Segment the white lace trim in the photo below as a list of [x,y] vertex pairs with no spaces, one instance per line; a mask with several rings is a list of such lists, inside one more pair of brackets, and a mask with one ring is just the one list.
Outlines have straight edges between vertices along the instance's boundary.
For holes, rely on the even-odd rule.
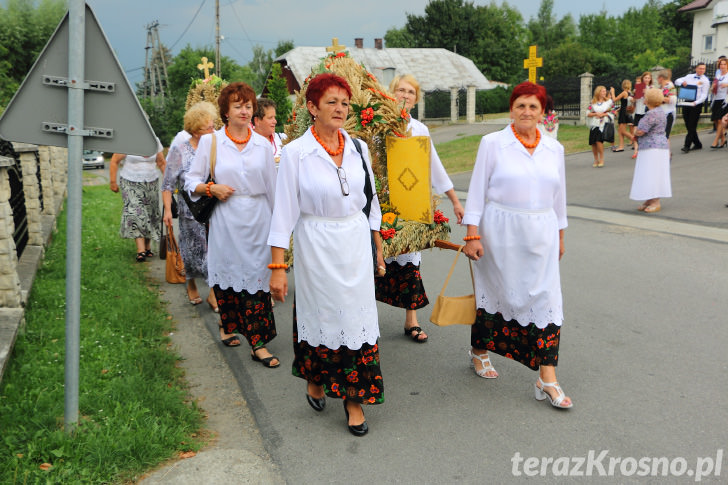
[[[477,308],[483,308],[487,312],[491,314],[501,313],[505,321],[515,320],[522,326],[526,326],[531,323],[535,324],[538,328],[542,329],[551,323],[561,327],[563,320],[563,309],[562,305],[556,305],[552,302],[539,308],[517,308],[499,301],[488,298],[486,294],[479,294],[477,300]],[[512,290],[504,293],[509,297],[515,296]],[[499,291],[496,294],[504,294]]]
[[395,257],[386,258],[385,263],[389,264],[395,261],[401,266],[404,266],[408,263],[412,263],[417,266],[419,266],[421,262],[421,252],[417,251],[417,252],[402,254]]
[[[334,312],[318,313],[320,312],[301,313],[297,310],[297,325],[299,342],[304,340],[310,345],[315,347],[321,345],[334,350],[342,346],[352,350],[359,350],[364,343],[375,345],[380,335],[377,320],[377,314],[376,307],[363,307],[355,310],[339,308]],[[318,323],[322,321],[335,321],[342,320],[349,322],[346,326],[358,328],[357,332],[345,331],[341,329],[334,332],[325,332]],[[309,327],[305,322],[318,322]]]
[[250,294],[254,294],[261,290],[269,292],[269,279],[270,273],[266,271],[267,277],[263,276],[260,272],[246,272],[242,266],[226,268],[226,272],[209,272],[207,282],[210,287],[217,284],[221,289],[232,288],[235,292],[240,292],[244,290]]

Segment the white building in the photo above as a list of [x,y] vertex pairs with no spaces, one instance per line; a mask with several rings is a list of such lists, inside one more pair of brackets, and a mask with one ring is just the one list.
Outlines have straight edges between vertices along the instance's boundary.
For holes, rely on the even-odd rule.
[[680,13],[693,14],[693,29],[691,55],[692,59],[714,60],[723,55],[728,55],[728,0],[695,0],[678,9]]

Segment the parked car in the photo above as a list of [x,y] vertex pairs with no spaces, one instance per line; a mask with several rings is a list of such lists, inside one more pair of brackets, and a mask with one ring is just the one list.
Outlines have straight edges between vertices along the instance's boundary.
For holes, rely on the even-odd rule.
[[105,162],[103,152],[94,150],[83,150],[83,168],[104,168]]

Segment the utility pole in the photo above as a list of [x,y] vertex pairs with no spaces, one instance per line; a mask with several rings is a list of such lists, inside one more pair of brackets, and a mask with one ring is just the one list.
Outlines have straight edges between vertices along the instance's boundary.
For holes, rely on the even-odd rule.
[[156,20],[146,26],[147,32],[147,43],[145,48],[146,52],[143,98],[151,97],[154,101],[158,96],[163,100],[165,96],[165,89],[167,85],[167,73],[165,56],[158,31],[159,22]]
[[219,4],[219,0],[216,0],[215,5],[216,31],[215,32],[216,45],[215,60],[215,72],[218,77],[220,77],[220,27]]

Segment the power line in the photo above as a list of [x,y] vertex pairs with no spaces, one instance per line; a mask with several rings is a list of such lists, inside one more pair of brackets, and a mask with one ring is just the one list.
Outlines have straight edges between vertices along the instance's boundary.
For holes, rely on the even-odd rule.
[[199,13],[206,2],[206,0],[202,0],[202,1],[196,12],[190,22],[184,30],[183,32],[178,39],[174,42],[170,48],[170,51],[172,51],[179,41],[182,39],[189,29]]
[[233,2],[229,4],[232,8],[232,10],[242,30],[249,42],[251,46],[251,48],[254,48],[253,43],[237,13],[235,6]]

